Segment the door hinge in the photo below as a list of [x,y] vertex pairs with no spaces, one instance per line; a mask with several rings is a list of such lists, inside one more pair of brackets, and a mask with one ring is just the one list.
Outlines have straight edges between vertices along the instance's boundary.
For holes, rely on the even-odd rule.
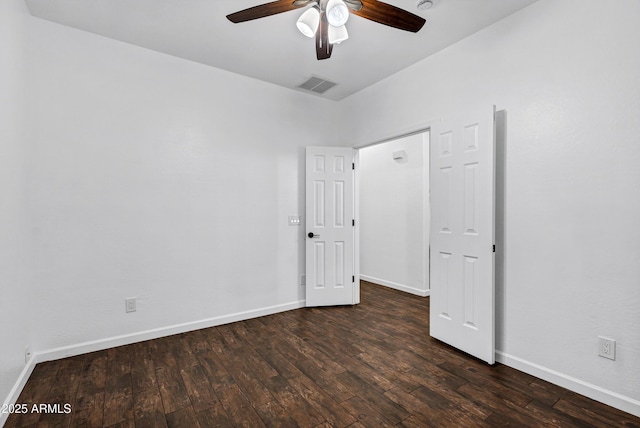
[[352,282],[355,283],[355,276],[352,276]]
[[352,226],[355,226],[355,219],[352,219]]
[[496,251],[496,247],[494,243],[493,248],[493,253],[497,252]]
[[355,170],[355,163],[352,163],[352,170]]

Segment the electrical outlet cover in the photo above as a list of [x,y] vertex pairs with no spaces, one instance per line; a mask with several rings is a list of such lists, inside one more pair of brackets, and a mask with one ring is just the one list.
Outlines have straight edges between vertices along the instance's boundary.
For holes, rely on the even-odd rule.
[[598,338],[599,356],[613,360],[615,360],[616,340],[612,339],[600,336]]

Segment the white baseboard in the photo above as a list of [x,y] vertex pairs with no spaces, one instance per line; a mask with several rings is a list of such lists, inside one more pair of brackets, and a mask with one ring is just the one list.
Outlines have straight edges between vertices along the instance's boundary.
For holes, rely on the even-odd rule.
[[[25,366],[21,372],[16,382],[6,398],[3,404],[8,405],[14,404],[18,401],[19,396],[27,382],[35,367],[37,362],[35,355],[32,354]],[[0,427],[4,426],[9,416],[9,413],[0,412]]]
[[423,297],[426,297],[430,295],[430,290],[424,290],[385,280],[361,274],[359,277],[362,280],[374,283],[405,292]]
[[77,355],[93,352],[134,343],[211,327],[287,311],[300,308],[305,307],[305,301],[302,300],[248,311],[216,317],[198,321],[175,325],[108,338],[36,352],[35,355],[37,363],[55,360]]
[[572,377],[567,375],[500,351],[496,351],[496,361],[518,370],[575,392],[633,415],[640,417],[640,401],[631,398]]

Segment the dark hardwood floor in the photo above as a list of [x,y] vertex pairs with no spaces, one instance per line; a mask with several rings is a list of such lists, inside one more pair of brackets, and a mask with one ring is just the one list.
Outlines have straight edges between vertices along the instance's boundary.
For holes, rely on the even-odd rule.
[[[31,413],[10,416],[5,427],[83,427],[100,426],[123,427],[260,427],[264,426],[305,427],[447,427],[550,427],[603,427],[640,426],[640,419],[502,365],[488,366],[430,338],[428,334],[428,300],[372,284],[362,283],[362,304],[357,306],[298,310],[149,341],[37,365],[17,403],[60,404],[61,414]],[[72,404],[71,413],[64,414],[64,403]]]

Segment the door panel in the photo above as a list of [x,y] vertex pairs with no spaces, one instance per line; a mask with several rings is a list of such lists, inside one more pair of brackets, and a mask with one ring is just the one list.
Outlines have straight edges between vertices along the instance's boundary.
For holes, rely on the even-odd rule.
[[354,150],[349,148],[315,147],[307,147],[306,158],[306,279],[306,306],[313,306],[356,304],[355,292],[354,247],[355,240],[353,223],[354,215],[354,174],[352,168],[354,160]]
[[494,263],[494,109],[488,109],[460,116],[443,122],[432,128],[431,163],[431,205],[434,209],[431,226],[431,270],[430,335],[491,364],[495,363]]

